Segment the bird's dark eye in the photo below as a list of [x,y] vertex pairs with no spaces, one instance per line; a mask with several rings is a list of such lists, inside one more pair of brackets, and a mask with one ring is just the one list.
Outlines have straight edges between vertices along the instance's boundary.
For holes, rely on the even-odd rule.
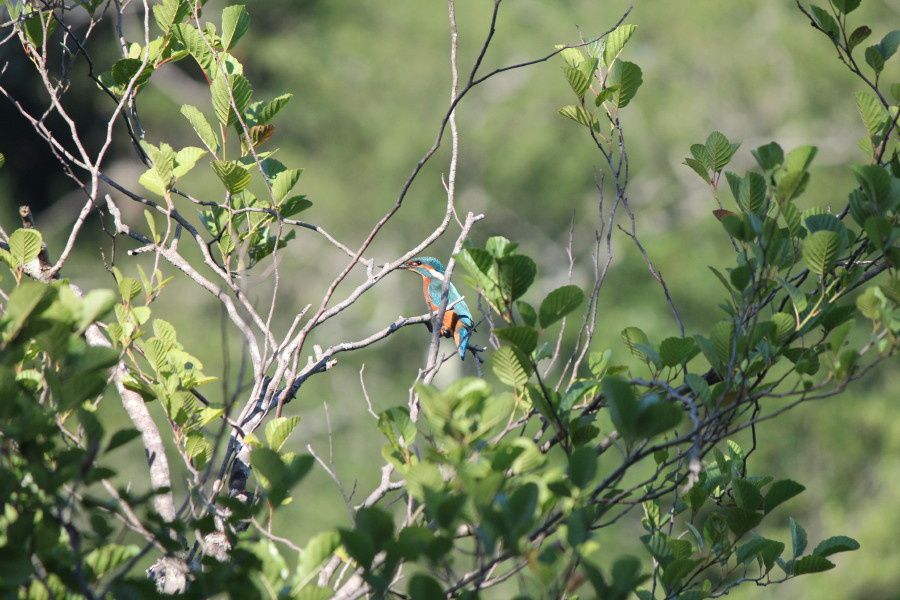
[[421,265],[421,261],[413,261],[411,264],[414,266],[419,266]]

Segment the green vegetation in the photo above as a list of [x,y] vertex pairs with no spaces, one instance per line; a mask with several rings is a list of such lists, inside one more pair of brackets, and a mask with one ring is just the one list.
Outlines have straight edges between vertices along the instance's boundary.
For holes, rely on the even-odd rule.
[[[891,11],[874,1],[831,0],[821,7],[691,5],[596,15],[592,6],[450,6],[450,33],[445,7],[268,4],[263,7],[166,0],[133,14],[91,1],[70,10],[7,0],[4,49],[42,90],[41,106],[67,128],[36,126],[81,194],[63,227],[45,226],[55,208],[0,231],[5,272],[0,284],[0,591],[18,597],[216,596],[316,598],[344,597],[695,598],[742,596],[888,597],[896,587],[900,554],[893,546],[897,427],[890,418],[896,392],[900,179],[896,32],[877,31]],[[422,251],[443,257],[475,313],[485,362],[441,354],[439,327],[421,328],[433,315],[397,316],[420,310],[419,287],[391,271]],[[101,119],[66,111],[70,80],[95,96]],[[0,173],[20,177],[14,143],[3,140]],[[568,44],[576,15],[592,19],[579,41]],[[770,35],[785,43],[761,47],[744,65],[743,51]],[[804,62],[813,66],[788,77],[781,70]],[[97,32],[128,41],[111,48]]]

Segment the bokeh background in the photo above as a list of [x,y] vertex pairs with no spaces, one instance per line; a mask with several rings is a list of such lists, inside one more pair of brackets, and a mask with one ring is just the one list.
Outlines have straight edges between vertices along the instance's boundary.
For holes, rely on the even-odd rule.
[[[707,188],[682,162],[690,145],[716,129],[742,144],[732,166],[739,172],[754,166],[749,150],[774,139],[787,149],[807,142],[819,146],[810,186],[799,206],[842,206],[854,183],[848,165],[866,161],[854,143],[864,132],[852,96],[860,86],[790,1],[638,2],[628,20],[639,27],[625,54],[642,67],[644,84],[624,114],[631,166],[630,196],[642,241],[667,280],[689,331],[702,331],[719,319],[720,286],[705,265],[729,266],[728,240],[710,212],[715,206]],[[237,51],[260,100],[288,91],[295,96],[278,119],[275,142],[282,162],[306,169],[298,188],[315,203],[303,216],[354,247],[394,200],[404,179],[433,139],[449,96],[447,8],[444,3],[401,0],[382,2],[269,0],[248,3],[253,25]],[[763,426],[751,471],[802,481],[809,489],[782,509],[766,534],[786,541],[789,512],[807,526],[811,542],[843,532],[860,540],[862,550],[837,557],[838,569],[781,586],[738,590],[737,598],[900,599],[900,421],[897,416],[900,379],[894,362],[837,397],[804,406]],[[563,282],[568,264],[563,245],[574,220],[577,284],[588,285],[591,271],[590,250],[597,219],[596,174],[602,171],[601,159],[582,130],[555,113],[571,99],[557,60],[503,75],[475,90],[458,108],[461,152],[457,208],[487,214],[472,235],[477,242],[497,233],[513,239],[540,264],[536,291],[545,292]],[[365,406],[358,371],[365,364],[365,383],[376,409],[404,403],[428,339],[423,330],[407,329],[367,352],[342,356],[337,368],[308,382],[287,412],[304,416],[292,442],[300,452],[310,443],[323,456],[332,452],[335,472],[358,499],[377,481],[381,439]],[[17,204],[30,203],[52,252],[60,247],[82,201],[39,139],[5,101],[0,104],[0,150],[8,159],[0,174],[0,225],[15,228]],[[503,6],[485,69],[541,56],[557,45],[608,29],[629,5],[623,2],[515,0]],[[612,348],[620,361],[629,362],[618,332],[626,325],[640,326],[657,341],[677,332],[663,297],[628,238],[616,235],[614,268],[601,295],[596,349]],[[176,325],[187,349],[232,387],[241,357],[235,333],[221,335],[221,311],[213,299],[177,275],[153,311]],[[154,74],[157,85],[141,94],[140,109],[149,141],[178,145],[197,144],[177,108],[185,102],[209,109],[207,89],[187,61]],[[283,329],[296,310],[314,301],[346,259],[312,233],[301,229],[280,263],[282,285],[277,327]],[[391,258],[431,231],[444,211],[442,180],[449,154],[444,148],[419,178],[403,208],[372,249],[376,261]],[[318,335],[314,342],[356,338],[421,309],[420,287],[408,274],[396,273]],[[276,523],[280,535],[302,542],[313,532],[348,521],[342,495],[320,468],[302,484]],[[96,217],[90,223],[65,274],[86,288],[114,285],[101,263],[114,255]],[[466,74],[486,33],[491,3],[486,0],[459,0],[460,64]],[[76,82],[66,104],[83,119],[86,138],[96,139],[98,119],[110,109],[110,101],[88,84]],[[851,20],[872,26],[875,40],[900,24],[898,0],[866,0]],[[2,81],[36,109],[43,98],[12,46],[0,49],[0,59],[12,61]],[[122,136],[106,167],[115,178],[136,188],[140,167]],[[145,485],[144,455],[134,443],[116,466],[138,489]],[[600,538],[610,557],[632,548],[639,526],[630,522]],[[273,271],[266,262],[246,281],[255,299],[263,304]],[[212,170],[197,169],[185,187],[201,197],[214,191]],[[111,31],[102,31],[95,61],[114,61]],[[471,373],[471,361],[451,365],[445,379]],[[445,259],[456,234],[452,233],[431,252]],[[119,244],[117,260],[126,273],[137,269]],[[105,402],[108,418],[126,423],[120,406]],[[208,3],[205,17],[216,22],[221,3]],[[122,203],[129,219],[141,224],[140,210]],[[211,384],[206,393],[220,401],[223,387]]]

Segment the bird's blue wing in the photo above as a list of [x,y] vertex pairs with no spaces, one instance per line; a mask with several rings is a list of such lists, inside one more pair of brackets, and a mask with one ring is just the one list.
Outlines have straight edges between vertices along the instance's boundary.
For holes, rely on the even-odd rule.
[[[464,300],[460,300],[462,297],[451,281],[448,291],[448,306],[452,305],[452,308],[464,323],[470,327],[474,325],[474,320],[470,311]],[[432,302],[436,307],[440,307],[441,302],[442,282],[432,278],[429,288],[429,293]]]

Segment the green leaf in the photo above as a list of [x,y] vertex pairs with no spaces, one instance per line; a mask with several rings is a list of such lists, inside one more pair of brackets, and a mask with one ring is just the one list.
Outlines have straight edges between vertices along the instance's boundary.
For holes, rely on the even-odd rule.
[[804,171],[808,169],[817,154],[818,150],[816,146],[810,145],[801,145],[789,152],[785,158],[784,165],[785,169],[790,172],[800,171]]
[[735,500],[738,506],[746,510],[754,511],[760,509],[763,501],[763,498],[758,489],[753,483],[745,479],[737,479],[732,482]]
[[408,448],[414,443],[417,433],[417,429],[410,417],[409,409],[401,406],[397,406],[386,409],[379,414],[378,423],[378,427],[394,448]]
[[213,161],[212,166],[217,175],[231,194],[237,194],[244,190],[249,186],[251,179],[251,173],[235,161]]
[[492,355],[492,367],[496,376],[504,383],[518,389],[524,386],[530,378],[530,367],[527,359],[517,348],[510,346],[503,346]]
[[153,67],[151,63],[144,64],[143,60],[135,58],[125,58],[114,63],[111,70],[114,82],[124,90],[134,78],[133,88],[142,85],[148,81],[153,71]]
[[670,337],[662,341],[659,352],[661,360],[665,366],[673,367],[687,362],[700,352],[700,350],[695,340],[691,338]]
[[900,43],[900,30],[893,30],[884,36],[878,45],[879,50],[885,61],[889,60],[896,52]]
[[127,428],[116,431],[111,437],[107,445],[105,452],[109,452],[122,446],[135,439],[141,435],[140,431],[132,428]]
[[886,123],[889,120],[888,115],[879,101],[873,94],[865,91],[858,91],[855,96],[858,110],[864,124],[870,137],[874,137],[880,134]]
[[224,126],[232,125],[237,122],[237,117],[232,107],[231,100],[232,96],[238,112],[243,113],[246,108],[252,94],[252,89],[247,79],[241,75],[237,74],[225,75],[219,74],[213,81],[211,88],[212,103],[218,122]]
[[720,132],[714,131],[708,137],[705,143],[705,150],[711,162],[710,166],[712,171],[720,171],[727,165],[738,148],[740,144],[733,144]]
[[41,251],[42,247],[42,237],[39,231],[29,228],[21,228],[14,231],[9,237],[9,250],[16,264],[20,266],[27,264],[37,258]]
[[199,137],[211,152],[216,153],[219,148],[218,139],[211,126],[205,117],[199,109],[191,105],[186,104],[181,106],[180,112],[189,122]]
[[866,48],[864,55],[866,62],[873,70],[878,75],[883,69],[885,61],[884,57],[881,52],[878,45],[873,45]]
[[822,572],[832,569],[836,566],[824,557],[813,554],[799,559],[793,563],[792,572],[793,575],[798,575]]
[[197,161],[205,155],[206,151],[196,147],[188,146],[180,150],[176,153],[175,160],[176,165],[173,171],[173,176],[177,179],[185,175],[196,165]]
[[837,10],[843,14],[847,14],[851,12],[857,8],[860,4],[861,0],[831,0],[832,3]]
[[775,141],[759,147],[751,152],[759,165],[764,171],[770,171],[783,164],[784,158],[784,153],[782,149]]
[[637,436],[637,424],[639,412],[638,405],[631,385],[622,378],[615,376],[608,376],[603,379],[602,388],[609,407],[610,417],[618,432],[625,439],[632,442]]
[[292,416],[290,417],[278,417],[274,418],[267,423],[265,429],[265,436],[269,447],[280,452],[290,434],[301,420],[299,416]]
[[793,558],[799,557],[804,551],[807,545],[807,534],[803,527],[790,516],[789,521],[792,543],[792,552]]
[[187,51],[195,60],[205,73],[207,77],[212,78],[215,73],[215,58],[211,49],[212,41],[205,39],[203,34],[190,24],[186,23],[172,26],[172,31],[174,35],[184,46]]
[[584,446],[574,450],[569,458],[568,471],[569,480],[576,486],[580,488],[586,488],[596,475],[597,467],[597,454],[592,446]]
[[739,538],[757,526],[762,521],[763,515],[757,511],[735,507],[726,510],[726,522],[730,530]]
[[826,539],[819,543],[813,551],[814,555],[825,557],[836,553],[859,550],[860,545],[855,539],[845,536],[834,536]]
[[81,306],[81,312],[78,324],[78,329],[79,333],[83,332],[91,324],[109,312],[113,307],[117,300],[115,293],[107,289],[97,289],[89,291],[84,297]]
[[767,188],[765,178],[754,172],[750,172],[741,182],[738,197],[739,202],[745,211],[760,215],[765,214]]
[[793,316],[786,313],[779,312],[773,315],[771,319],[775,326],[775,341],[780,344],[784,343],[795,331],[795,319]]
[[127,562],[139,553],[140,550],[138,546],[132,545],[125,546],[117,544],[109,544],[92,550],[84,558],[84,562],[91,570],[96,578],[99,579],[104,575]]
[[272,194],[275,201],[277,203],[284,199],[297,183],[303,171],[302,169],[285,169],[277,174],[272,182]]
[[687,165],[697,173],[705,182],[709,183],[710,181],[708,170],[704,163],[699,160],[695,158],[686,157],[683,164]]
[[200,433],[193,432],[188,434],[184,443],[185,451],[197,469],[201,469],[205,466],[212,456],[213,447]]
[[504,298],[511,302],[521,297],[529,288],[535,279],[537,268],[533,260],[523,255],[512,255],[497,259],[498,269],[498,283]]
[[636,29],[636,26],[632,24],[623,24],[618,27],[606,37],[602,57],[604,66],[609,67],[618,56]]
[[584,299],[584,295],[582,291],[578,286],[572,285],[568,285],[556,289],[549,293],[540,306],[539,313],[540,323],[542,328],[546,328],[562,318],[580,306]]
[[561,116],[565,117],[590,128],[594,128],[596,124],[596,118],[582,106],[568,105],[559,109],[558,112]]
[[185,0],[163,0],[162,2],[153,5],[152,10],[154,18],[161,31],[165,34],[169,33],[173,25],[179,24],[190,12],[190,8],[188,4]]
[[871,35],[872,31],[868,26],[863,25],[856,28],[850,35],[848,39],[848,46],[851,51]]
[[537,345],[538,335],[537,331],[531,326],[515,326],[498,329],[495,330],[496,335],[500,338],[519,348],[524,354],[529,355],[534,351]]
[[310,539],[300,555],[299,559],[297,576],[300,581],[299,587],[301,587],[310,581],[327,559],[331,557],[340,545],[340,536],[338,532],[334,531],[327,531],[319,534]]
[[611,85],[619,85],[618,89],[615,95],[615,103],[618,108],[623,108],[628,105],[635,95],[642,82],[642,72],[639,66],[633,63],[625,61],[617,60],[611,68],[607,78],[607,83]]
[[254,102],[247,108],[246,115],[248,121],[248,125],[261,125],[269,123],[288,102],[292,98],[292,94],[287,93],[281,95],[266,103],[261,102]]
[[823,9],[815,5],[811,5],[810,9],[813,15],[814,23],[832,39],[837,41],[840,31],[837,23],[830,14]]
[[122,277],[119,281],[119,289],[121,297],[124,301],[129,302],[142,292],[142,287],[139,281],[131,277]]
[[249,15],[243,5],[231,5],[223,9],[222,14],[222,30],[221,39],[223,48],[227,50],[233,48],[237,42],[249,29]]
[[802,246],[802,255],[809,269],[814,273],[821,277],[829,270],[832,264],[837,257],[840,247],[840,237],[836,232],[825,230],[821,230],[813,233],[804,240]]
[[585,74],[581,69],[566,66],[564,69],[564,73],[571,88],[578,98],[583,98],[590,85],[590,76]]
[[526,302],[522,301],[517,301],[515,304],[518,310],[520,316],[526,325],[533,327],[537,322],[537,314],[533,306]]
[[630,351],[634,356],[643,360],[646,360],[646,354],[637,347],[641,345],[647,345],[649,342],[647,335],[640,329],[636,327],[628,327],[621,331],[621,336],[624,342]]
[[443,590],[439,583],[433,578],[427,575],[421,573],[417,573],[410,578],[408,589],[408,594],[411,600],[432,600],[438,598],[443,598],[445,595]]

